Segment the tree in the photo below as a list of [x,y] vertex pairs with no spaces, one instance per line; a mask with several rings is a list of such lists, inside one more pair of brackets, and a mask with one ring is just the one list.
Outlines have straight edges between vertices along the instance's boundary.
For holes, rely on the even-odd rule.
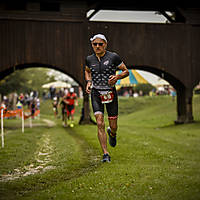
[[26,87],[24,83],[27,81],[27,77],[22,75],[19,71],[16,71],[11,74],[7,76],[2,80],[0,82],[0,92],[2,95],[6,95],[12,92],[20,91],[25,89]]
[[14,71],[13,73],[7,76],[2,80],[0,82],[0,94],[4,95],[8,95],[10,93],[14,92],[19,93],[23,92],[24,93],[28,92],[28,93],[33,90],[35,90],[39,92],[43,91],[42,90],[41,86],[46,83],[50,81],[54,81],[56,79],[53,77],[49,77],[48,74],[49,69],[41,68],[26,68],[28,69],[18,70]]

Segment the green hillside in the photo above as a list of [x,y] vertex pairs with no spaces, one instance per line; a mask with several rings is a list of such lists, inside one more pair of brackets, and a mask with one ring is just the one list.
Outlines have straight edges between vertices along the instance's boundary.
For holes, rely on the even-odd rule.
[[[33,120],[33,128],[29,128],[29,120],[26,121],[25,133],[21,133],[20,123],[20,119],[5,119],[5,148],[0,150],[0,199],[30,200],[34,199],[41,200],[47,199],[66,200],[76,199],[93,200],[126,200],[124,199],[133,200],[196,200],[200,199],[200,102],[200,96],[195,96],[193,100],[193,108],[195,123],[179,125],[174,125],[174,120],[176,120],[176,104],[169,96],[160,96],[156,97],[119,98],[119,114],[118,145],[114,148],[108,147],[112,159],[111,163],[100,163],[102,155],[97,136],[97,129],[95,125],[78,125],[82,103],[79,99],[79,105],[76,111],[75,119],[76,123],[74,128],[63,128],[60,118],[54,118],[50,101],[43,102],[41,106],[41,114],[40,118]],[[108,122],[106,118],[106,126]]]

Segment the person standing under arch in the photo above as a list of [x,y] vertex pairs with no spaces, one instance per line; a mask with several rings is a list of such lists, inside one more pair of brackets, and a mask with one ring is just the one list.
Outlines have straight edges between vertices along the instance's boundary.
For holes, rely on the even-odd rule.
[[79,105],[78,104],[78,100],[77,95],[74,91],[74,88],[70,88],[70,90],[68,94],[63,98],[65,100],[63,100],[66,104],[66,108],[68,120],[71,119],[71,123],[70,126],[73,127],[74,125],[74,120],[75,106]]
[[[93,111],[96,119],[98,132],[98,137],[103,153],[103,158],[102,162],[110,162],[111,158],[107,149],[107,136],[105,131],[104,112],[104,105],[106,105],[106,109],[108,114],[109,126],[107,129],[107,131],[109,138],[109,144],[113,147],[115,147],[117,142],[116,137],[117,130],[118,126],[117,127],[118,109],[118,99],[116,90],[115,85],[118,79],[122,79],[128,76],[129,72],[126,66],[122,61],[118,54],[106,50],[107,46],[107,40],[105,36],[101,34],[98,34],[93,36],[90,40],[94,53],[91,55],[87,56],[86,60],[85,73],[85,79],[87,83],[86,87],[86,91],[89,95],[91,92],[91,96]],[[122,74],[116,75],[116,70],[122,70]]]

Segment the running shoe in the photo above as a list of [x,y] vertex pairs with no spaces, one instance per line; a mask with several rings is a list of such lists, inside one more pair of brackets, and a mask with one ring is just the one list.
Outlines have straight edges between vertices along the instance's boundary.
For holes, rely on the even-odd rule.
[[108,153],[106,154],[104,154],[103,157],[102,162],[111,162],[111,158]]
[[67,127],[67,123],[66,125],[64,121],[63,123],[63,127]]
[[109,142],[110,146],[115,147],[117,142],[116,139],[116,134],[113,136],[111,132],[111,128],[109,127],[108,126],[107,130],[109,137]]

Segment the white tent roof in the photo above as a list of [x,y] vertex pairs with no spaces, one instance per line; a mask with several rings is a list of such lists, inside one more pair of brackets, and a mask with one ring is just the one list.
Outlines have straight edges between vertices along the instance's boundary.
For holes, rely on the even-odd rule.
[[60,81],[57,81],[53,82],[42,85],[42,88],[48,88],[52,87],[57,88],[70,88],[71,86],[71,84],[64,82]]
[[170,85],[168,82],[163,79],[159,78],[156,82],[155,80],[155,83],[152,84],[156,87],[158,87],[166,85]]

